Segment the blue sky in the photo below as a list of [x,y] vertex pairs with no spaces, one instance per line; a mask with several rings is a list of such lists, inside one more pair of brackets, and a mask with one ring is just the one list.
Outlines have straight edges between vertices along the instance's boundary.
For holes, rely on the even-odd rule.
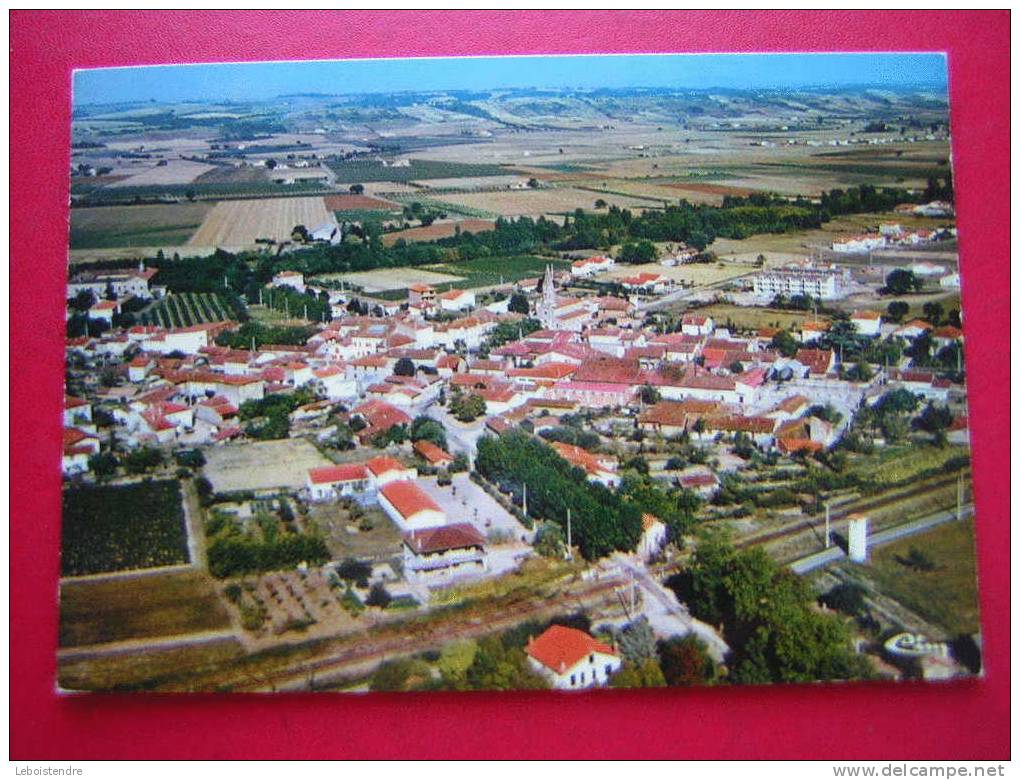
[[505,87],[572,88],[623,87],[742,88],[867,85],[895,87],[916,85],[943,90],[946,86],[946,66],[943,54],[868,54],[636,55],[596,56],[449,58],[258,63],[97,69],[74,72],[75,104],[102,102],[264,99],[295,92],[340,93],[492,89]]

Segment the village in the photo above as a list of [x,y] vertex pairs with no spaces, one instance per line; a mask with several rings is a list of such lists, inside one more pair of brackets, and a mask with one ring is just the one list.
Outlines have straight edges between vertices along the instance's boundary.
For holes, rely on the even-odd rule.
[[[874,258],[883,247],[943,248],[956,230],[912,231],[884,222],[865,235],[834,237],[829,256],[754,263],[739,277],[712,286],[677,282],[670,270],[705,261],[703,251],[676,246],[635,274],[610,254],[589,252],[546,265],[541,275],[478,290],[410,283],[403,298],[373,296],[357,285],[322,285],[295,270],[279,270],[257,294],[260,302],[282,292],[305,311],[301,343],[243,343],[244,324],[229,318],[188,326],[122,325],[121,312],[181,296],[160,283],[159,270],[140,264],[71,274],[68,317],[84,315],[82,335],[68,338],[63,469],[70,490],[109,490],[177,480],[183,510],[166,513],[187,537],[166,543],[164,564],[207,568],[231,629],[247,653],[317,637],[369,635],[480,592],[505,593],[500,583],[566,573],[581,591],[563,603],[587,606],[526,639],[522,675],[562,689],[606,685],[620,672],[627,641],[674,642],[672,653],[702,655],[707,668],[723,668],[730,650],[722,632],[690,612],[667,579],[689,556],[700,526],[724,527],[741,544],[768,543],[771,555],[800,573],[841,557],[865,561],[869,540],[912,533],[905,521],[957,520],[969,511],[953,476],[947,493],[942,467],[864,492],[844,464],[924,437],[936,453],[961,451],[967,444],[962,318],[937,301],[960,288],[956,262]],[[115,568],[144,568],[116,539],[90,539],[86,555],[65,556],[65,575],[94,575],[115,558]],[[535,477],[526,453],[533,444],[544,449],[578,500],[549,495],[556,482]],[[950,497],[906,517],[895,510],[913,478]],[[927,677],[959,674],[944,642],[929,653],[903,655]],[[431,680],[440,672],[392,663],[374,669],[374,690],[386,685],[386,674]],[[626,508],[609,531],[579,509],[592,500]],[[901,606],[885,608],[912,637],[932,628]],[[867,656],[881,675],[907,675],[882,647]],[[351,667],[319,675],[319,684],[349,685]],[[282,673],[283,684],[314,684],[298,664]],[[799,324],[769,324],[769,313],[802,311]],[[920,316],[891,293],[928,301]],[[628,655],[625,679],[639,679],[646,669]],[[843,595],[855,587],[850,576],[830,582]],[[721,305],[756,317],[712,316]],[[321,323],[308,318],[307,304],[320,304]],[[949,218],[947,204],[929,204],[928,211]]]

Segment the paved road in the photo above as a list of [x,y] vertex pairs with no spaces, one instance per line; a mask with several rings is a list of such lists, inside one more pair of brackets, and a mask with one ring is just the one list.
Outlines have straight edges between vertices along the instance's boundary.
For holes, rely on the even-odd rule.
[[477,440],[483,435],[485,428],[484,418],[475,423],[468,425],[456,421],[447,413],[445,408],[435,402],[425,410],[425,414],[431,418],[440,422],[445,429],[450,452],[455,455],[461,453],[467,455],[472,464],[476,453]]
[[[956,513],[955,509],[943,511],[869,535],[868,547],[883,545],[930,529],[934,527],[956,519]],[[847,556],[841,547],[834,546],[826,550],[806,556],[791,563],[790,567],[796,574],[804,574],[843,559]],[[963,516],[966,517],[973,513],[973,504],[968,504],[963,506]]]
[[665,308],[689,298],[701,296],[707,291],[721,288],[742,278],[752,275],[755,271],[750,272],[715,282],[675,291],[656,298],[638,302],[634,307],[639,311],[654,311]]

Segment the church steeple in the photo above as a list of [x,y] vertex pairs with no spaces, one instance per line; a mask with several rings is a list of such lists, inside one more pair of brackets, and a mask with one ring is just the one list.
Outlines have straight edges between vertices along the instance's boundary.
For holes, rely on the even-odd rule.
[[551,264],[546,267],[542,288],[542,299],[537,308],[537,314],[543,328],[552,329],[556,327],[556,302],[555,285],[553,271]]

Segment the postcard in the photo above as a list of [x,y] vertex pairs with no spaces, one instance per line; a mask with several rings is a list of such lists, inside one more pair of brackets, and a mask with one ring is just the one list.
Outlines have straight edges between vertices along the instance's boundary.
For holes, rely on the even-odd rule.
[[946,60],[942,54],[608,55],[311,61],[76,70],[73,83],[64,416],[59,691],[422,691],[676,687],[865,680],[941,680],[981,675],[981,638]]

